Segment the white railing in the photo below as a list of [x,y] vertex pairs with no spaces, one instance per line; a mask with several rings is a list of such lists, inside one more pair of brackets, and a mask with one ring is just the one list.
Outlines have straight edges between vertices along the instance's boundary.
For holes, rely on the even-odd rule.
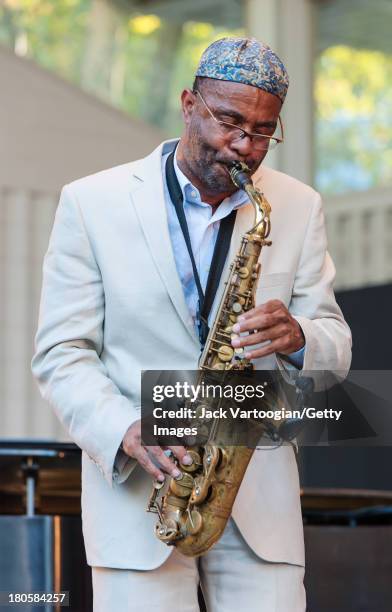
[[330,198],[324,199],[324,207],[326,218],[329,248],[337,270],[335,289],[349,289],[392,282],[392,189],[385,188]]

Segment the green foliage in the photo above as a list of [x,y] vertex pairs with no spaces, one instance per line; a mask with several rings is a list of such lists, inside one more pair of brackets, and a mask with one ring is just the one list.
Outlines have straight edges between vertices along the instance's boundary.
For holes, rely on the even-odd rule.
[[56,72],[62,76],[73,81],[77,80],[81,56],[83,52],[86,23],[91,0],[4,0],[4,5],[0,13],[0,41],[17,48],[22,37],[25,41],[26,50],[25,54],[35,60],[41,65]]
[[[196,66],[201,53],[208,44],[218,37],[243,33],[243,29],[231,30],[201,22],[170,23],[154,15],[130,13],[115,8],[121,4],[107,0],[106,13],[99,15],[104,3],[93,0],[2,0],[0,7],[0,42],[33,59],[38,63],[132,115],[158,126],[170,137],[180,134],[182,122],[179,107],[179,99],[182,88],[191,87]],[[392,179],[392,57],[382,52],[339,46],[327,48],[315,63],[315,118],[316,184],[321,191],[332,194],[354,189],[367,189],[373,186],[390,184]]]
[[378,51],[356,49],[343,46],[329,47],[320,56],[315,67],[316,135],[316,179],[318,188],[329,194],[390,184],[392,180],[392,57]]
[[[234,33],[207,23],[186,23],[174,26],[155,15],[131,14],[118,10],[113,31],[108,23],[106,35],[110,41],[102,40],[104,55],[101,63],[91,64],[91,56],[95,49],[94,31],[96,15],[94,11],[94,0],[3,0],[3,5],[0,9],[0,42],[15,49],[17,53],[32,58],[40,64],[134,116],[155,124],[171,136],[179,134],[181,126],[181,118],[179,108],[179,96],[183,87],[191,85],[191,78],[202,50],[217,37]],[[109,11],[116,12],[116,4],[108,0]]]

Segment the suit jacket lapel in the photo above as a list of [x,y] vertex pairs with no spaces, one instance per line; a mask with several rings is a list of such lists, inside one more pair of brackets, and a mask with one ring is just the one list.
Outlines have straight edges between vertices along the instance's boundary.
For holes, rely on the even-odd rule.
[[176,266],[168,225],[164,195],[162,172],[162,148],[164,153],[174,147],[176,141],[170,141],[156,148],[151,155],[134,165],[133,180],[134,186],[131,192],[131,198],[151,254],[160,275],[173,304],[177,311],[192,340],[198,345],[199,341],[195,332],[192,319],[186,303],[181,283]]

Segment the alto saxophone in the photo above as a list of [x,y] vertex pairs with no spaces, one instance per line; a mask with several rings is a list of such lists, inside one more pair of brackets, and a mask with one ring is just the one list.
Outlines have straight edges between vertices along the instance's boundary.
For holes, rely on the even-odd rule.
[[[167,476],[163,483],[155,481],[147,511],[157,513],[158,519],[155,530],[157,537],[164,543],[175,546],[184,555],[195,557],[208,551],[220,537],[230,516],[235,499],[254,449],[243,446],[229,446],[217,442],[217,436],[210,435],[205,445],[188,447],[187,451],[194,461],[189,467],[174,459],[182,475],[177,479]],[[199,380],[213,371],[253,370],[253,364],[244,357],[243,349],[235,349],[230,345],[233,335],[232,328],[240,314],[253,308],[255,304],[255,294],[261,269],[259,258],[262,248],[271,244],[267,239],[270,232],[270,217],[271,207],[261,191],[254,187],[248,167],[241,162],[233,162],[230,171],[231,179],[237,187],[246,191],[254,208],[254,221],[251,228],[243,235],[239,250],[231,266],[229,275],[214,323],[210,330],[199,364]],[[211,430],[216,433],[217,423],[215,418]]]

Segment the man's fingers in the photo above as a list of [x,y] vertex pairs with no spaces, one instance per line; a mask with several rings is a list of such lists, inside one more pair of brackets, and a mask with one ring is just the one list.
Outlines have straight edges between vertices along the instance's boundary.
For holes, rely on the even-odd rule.
[[292,350],[288,350],[291,342],[289,335],[283,338],[279,338],[270,342],[269,344],[263,347],[255,349],[251,351],[246,351],[244,356],[248,359],[255,359],[267,356],[274,353],[278,353],[287,354],[293,351]]
[[268,314],[273,312],[283,307],[286,310],[286,307],[282,301],[276,299],[274,300],[270,300],[264,304],[255,307],[243,313],[238,317],[239,321],[254,317],[260,314]]
[[187,454],[185,447],[181,446],[169,446],[170,449],[179,461],[185,465],[191,465],[193,460],[191,456]]
[[149,457],[147,452],[144,447],[140,446],[136,451],[135,449],[133,456],[138,462],[143,469],[155,479],[162,482],[164,481],[165,477],[162,471],[156,466],[154,464]]
[[286,323],[276,325],[265,330],[248,335],[239,337],[232,340],[232,346],[237,347],[252,346],[264,342],[277,339],[282,337],[289,333],[289,329]]
[[[141,425],[140,420],[131,425],[123,439],[123,448],[125,453],[136,459],[143,469],[150,474],[156,479],[163,481],[165,477],[163,472],[165,472],[174,478],[178,478],[181,474],[181,472],[172,459],[163,450],[160,446],[156,445],[143,446],[141,438]],[[178,445],[168,447],[177,459],[185,465],[192,465],[192,457],[188,455],[184,446]]]
[[279,341],[275,341],[271,342],[267,345],[261,348],[258,348],[251,351],[246,351],[244,356],[248,359],[255,359],[267,356],[274,353],[278,351],[277,345],[278,346],[279,345]]
[[260,314],[256,316],[239,321],[233,326],[233,333],[239,333],[247,331],[260,330],[268,328],[273,326],[281,322],[288,321],[290,316],[286,311],[278,310],[272,313]]
[[171,458],[166,455],[163,451],[161,447],[157,446],[149,446],[145,447],[148,453],[151,454],[165,472],[171,475],[172,477],[177,478],[182,474]]

